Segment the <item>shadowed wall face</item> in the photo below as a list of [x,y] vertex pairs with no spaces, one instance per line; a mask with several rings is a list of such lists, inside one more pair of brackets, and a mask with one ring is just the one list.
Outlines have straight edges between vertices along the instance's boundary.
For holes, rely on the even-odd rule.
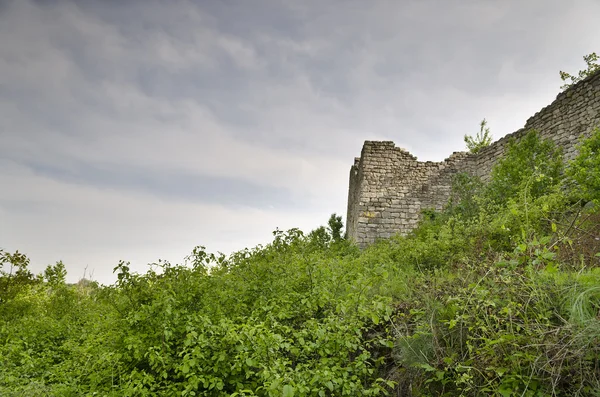
[[356,158],[350,172],[346,234],[362,248],[378,240],[398,233],[404,235],[415,228],[419,221],[421,209],[432,208],[440,211],[449,199],[453,174],[466,172],[488,181],[493,166],[503,154],[510,138],[519,139],[532,129],[537,130],[544,139],[549,139],[563,148],[567,161],[576,155],[576,146],[582,136],[588,135],[592,130],[600,125],[600,72],[559,94],[554,102],[529,118],[524,128],[506,136],[475,154],[456,152],[442,162],[420,162],[408,152],[395,146],[392,141],[365,141],[360,158]]

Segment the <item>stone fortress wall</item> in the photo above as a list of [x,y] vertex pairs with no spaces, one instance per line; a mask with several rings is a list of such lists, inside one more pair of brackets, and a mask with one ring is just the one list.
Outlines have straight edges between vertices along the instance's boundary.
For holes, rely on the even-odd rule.
[[387,238],[397,233],[406,234],[415,228],[420,219],[421,210],[428,208],[442,209],[449,199],[453,175],[460,172],[466,172],[480,177],[484,180],[489,179],[493,165],[503,154],[510,138],[519,139],[532,129],[537,130],[543,138],[550,139],[563,148],[566,160],[574,157],[579,138],[590,133],[593,129],[600,126],[600,73],[596,73],[559,94],[556,100],[528,119],[523,128],[498,140],[476,154],[456,152],[442,162],[422,162],[405,150],[395,146],[392,141],[365,141],[360,157],[356,158],[350,172],[347,221],[346,229],[349,238],[362,247],[382,238]]

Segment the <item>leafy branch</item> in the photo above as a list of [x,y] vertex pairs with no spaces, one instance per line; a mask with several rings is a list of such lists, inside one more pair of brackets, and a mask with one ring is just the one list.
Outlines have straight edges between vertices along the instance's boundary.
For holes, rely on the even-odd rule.
[[464,135],[464,140],[470,153],[477,153],[482,149],[490,145],[493,138],[487,125],[485,117],[480,123],[480,130],[475,137],[468,135]]
[[579,71],[577,76],[574,76],[568,73],[563,71],[559,71],[561,79],[565,84],[560,88],[564,90],[592,75],[599,71],[600,71],[600,63],[597,62],[600,60],[600,58],[594,51],[593,53],[583,56],[584,61],[586,62],[587,68]]

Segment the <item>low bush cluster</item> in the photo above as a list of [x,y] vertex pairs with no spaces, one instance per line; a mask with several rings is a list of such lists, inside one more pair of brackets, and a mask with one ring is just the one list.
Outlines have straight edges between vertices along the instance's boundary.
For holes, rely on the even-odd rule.
[[116,282],[106,287],[85,279],[73,286],[65,282],[65,266],[60,262],[36,276],[29,271],[27,256],[0,250],[0,396],[351,396],[374,395],[421,396],[600,396],[600,202],[600,130],[590,137],[581,144],[578,158],[565,164],[559,150],[534,132],[509,145],[506,155],[496,166],[488,184],[467,175],[456,175],[451,200],[443,212],[424,211],[422,224],[409,235],[383,240],[362,251],[342,237],[340,217],[333,215],[328,224],[307,234],[296,229],[274,232],[273,242],[226,256],[207,253],[203,247],[197,247],[182,265],[159,261],[144,274],[132,273],[126,261],[115,266]]

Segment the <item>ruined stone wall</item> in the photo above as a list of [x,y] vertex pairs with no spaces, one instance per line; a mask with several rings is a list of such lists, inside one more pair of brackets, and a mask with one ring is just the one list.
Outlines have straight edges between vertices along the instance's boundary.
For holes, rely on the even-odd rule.
[[485,180],[489,179],[493,165],[504,154],[507,143],[512,138],[518,139],[532,129],[537,130],[543,138],[550,139],[563,148],[566,159],[572,159],[576,153],[576,145],[581,137],[588,134],[595,128],[600,126],[600,72],[558,95],[555,101],[531,117],[523,128],[493,143],[476,154],[456,152],[442,162],[420,162],[411,154],[388,141],[365,141],[360,158],[356,158],[351,170],[348,201],[347,232],[348,237],[363,247],[381,238],[386,238],[398,233],[405,234],[411,231],[419,221],[421,210],[427,208],[442,209],[449,199],[452,177],[459,172],[466,172],[480,177]]

